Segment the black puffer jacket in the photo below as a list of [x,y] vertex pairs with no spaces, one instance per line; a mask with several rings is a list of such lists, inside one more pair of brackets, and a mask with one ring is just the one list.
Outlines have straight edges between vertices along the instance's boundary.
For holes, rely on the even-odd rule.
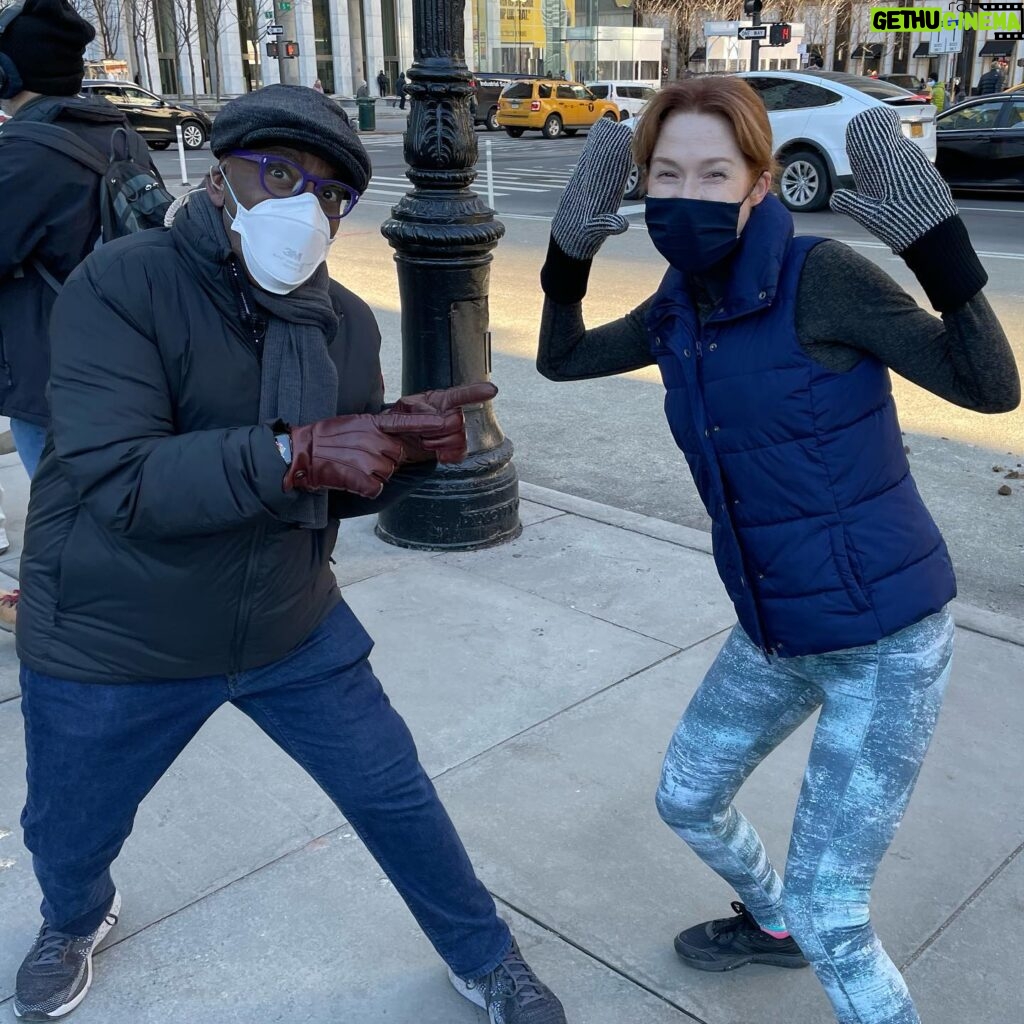
[[[98,174],[74,160],[36,142],[3,138],[0,132],[0,413],[43,426],[50,420],[45,394],[49,370],[48,322],[55,294],[30,264],[38,259],[50,273],[62,281],[92,250],[100,234]],[[42,97],[25,104],[9,122],[38,121],[57,123],[102,152],[108,152],[113,131],[126,125],[123,113],[104,99]]]
[[[240,312],[235,260],[222,228],[211,238],[186,206],[169,230],[151,230],[105,245],[72,274],[53,311],[52,432],[33,484],[22,564],[17,639],[21,660],[35,671],[76,680],[102,682],[190,678],[234,672],[272,663],[300,644],[341,599],[329,562],[338,522],[321,531],[296,528],[278,518],[294,498],[281,490],[285,468],[268,425],[258,425],[260,374],[257,346]],[[330,297],[341,322],[330,352],[339,370],[338,413],[375,412],[383,405],[379,330],[367,304],[334,282]],[[424,478],[421,472],[394,483],[376,503],[334,494],[330,511],[337,516],[373,511]]]

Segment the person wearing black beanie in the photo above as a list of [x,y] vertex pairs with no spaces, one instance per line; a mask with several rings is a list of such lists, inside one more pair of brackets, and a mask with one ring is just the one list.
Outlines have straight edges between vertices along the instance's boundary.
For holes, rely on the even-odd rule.
[[[23,122],[46,122],[59,125],[105,156],[110,150],[112,132],[127,125],[123,113],[106,101],[78,97],[84,73],[83,53],[96,31],[64,0],[29,0],[12,6],[0,0],[0,107],[11,117],[0,129],[0,325],[0,415],[9,416],[18,455],[31,477],[43,451],[49,417],[46,389],[49,372],[49,314],[55,296],[38,267],[61,282],[93,248],[100,233],[99,189],[101,175],[66,155],[35,141],[12,137]],[[0,626],[14,628],[17,618],[18,592],[0,592]]]
[[19,7],[8,8],[3,12],[7,17],[0,36],[0,99],[15,100],[24,92],[43,96],[74,96],[79,92],[84,74],[84,51],[96,34],[95,28],[78,14],[67,0],[27,0]]

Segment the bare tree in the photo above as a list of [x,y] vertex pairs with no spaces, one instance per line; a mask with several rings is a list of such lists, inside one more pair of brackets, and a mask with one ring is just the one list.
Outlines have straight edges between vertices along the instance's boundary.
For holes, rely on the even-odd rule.
[[[153,86],[149,55],[150,26],[153,15],[153,0],[124,0],[129,32],[131,36],[133,51],[137,73],[144,69],[144,79],[146,87],[152,91]],[[140,73],[139,77],[141,85],[143,77]]]
[[849,41],[851,57],[860,47],[862,55],[859,59],[859,70],[863,74],[867,59],[865,55],[869,37],[874,34],[870,22],[870,6],[861,2],[848,5],[850,13],[849,20]]
[[196,21],[196,11],[195,0],[173,0],[175,47],[179,62],[183,50],[187,55],[190,73],[191,90],[193,105],[198,105],[194,54]]
[[251,46],[255,57],[255,64],[256,80],[253,84],[258,89],[262,83],[262,67],[260,55],[260,47],[262,42],[268,35],[269,23],[262,16],[267,0],[239,0],[238,7],[241,18],[241,23],[245,41]]
[[834,43],[841,16],[848,5],[848,0],[817,0],[817,2],[807,4],[801,9],[800,17],[805,23],[805,43],[819,46],[825,69],[832,70],[834,62]]
[[697,39],[703,37],[701,21],[701,15],[707,8],[707,0],[635,0],[637,14],[642,24],[664,28],[668,41],[668,80],[676,80],[687,68],[688,58]]
[[89,6],[92,10],[92,20],[96,27],[101,48],[105,59],[111,59],[117,56],[124,13],[124,0],[90,0]]
[[220,43],[226,27],[233,23],[237,23],[237,8],[233,0],[201,0],[198,12],[199,28],[205,37],[211,65],[210,71],[216,100],[220,100],[223,87],[222,72],[220,56]]

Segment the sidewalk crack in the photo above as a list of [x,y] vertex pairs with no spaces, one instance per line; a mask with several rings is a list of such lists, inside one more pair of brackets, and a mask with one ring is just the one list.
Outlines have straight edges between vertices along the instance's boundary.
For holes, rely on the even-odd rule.
[[985,891],[1024,850],[1024,841],[1009,853],[1004,859],[968,896],[925,941],[900,967],[901,972],[906,970],[919,960],[945,933],[958,919],[966,910],[973,906]]
[[558,929],[545,923],[532,914],[513,903],[495,891],[491,890],[493,897],[541,930],[581,953],[592,961],[602,966],[633,986],[652,996],[662,1003],[678,1011],[695,1024],[710,1024],[710,1022],[698,1016],[645,982],[639,980],[603,957],[588,949]]

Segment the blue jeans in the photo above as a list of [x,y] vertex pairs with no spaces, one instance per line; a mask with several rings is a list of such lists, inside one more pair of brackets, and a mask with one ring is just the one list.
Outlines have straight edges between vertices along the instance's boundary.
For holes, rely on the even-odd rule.
[[33,478],[40,462],[47,434],[47,429],[29,422],[11,418],[10,425],[13,439],[23,465],[30,478]]
[[[872,645],[811,656],[766,659],[737,625],[684,713],[666,755],[656,804],[664,821],[736,891],[763,929],[790,931],[822,983],[840,1024],[920,1024],[901,974],[881,947],[869,921],[870,890],[879,864],[902,819],[937,722],[951,665],[954,630],[950,615],[945,610]],[[796,812],[783,885],[752,825],[731,805],[735,794],[757,765],[819,706],[820,714]]]
[[115,891],[109,869],[131,831],[139,803],[216,709],[229,702],[243,712],[312,776],[342,811],[401,895],[435,948],[456,974],[469,978],[490,972],[503,958],[512,944],[508,927],[497,915],[493,899],[477,878],[462,844],[418,758],[413,739],[366,661],[371,642],[350,610],[342,603],[304,644],[278,663],[234,676],[105,685],[56,679],[22,667],[21,681],[28,761],[28,800],[21,821],[43,895],[42,916],[54,929],[88,935],[104,917]]

